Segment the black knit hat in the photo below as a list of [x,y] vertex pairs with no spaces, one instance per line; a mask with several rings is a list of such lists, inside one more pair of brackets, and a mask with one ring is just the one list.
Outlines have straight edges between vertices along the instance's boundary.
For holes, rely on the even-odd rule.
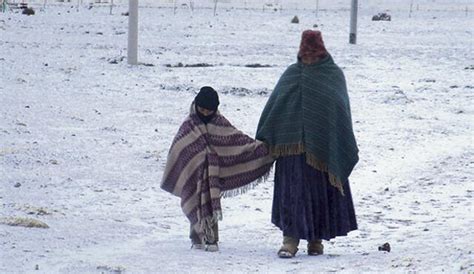
[[195,98],[195,102],[197,106],[210,110],[215,111],[217,110],[219,104],[219,100],[217,92],[211,87],[207,86],[205,86],[200,89],[200,91]]

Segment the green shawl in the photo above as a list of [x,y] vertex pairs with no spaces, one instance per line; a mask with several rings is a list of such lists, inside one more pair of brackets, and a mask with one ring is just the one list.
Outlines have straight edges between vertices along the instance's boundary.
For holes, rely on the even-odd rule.
[[334,62],[333,58],[329,55],[316,63],[309,65],[298,62],[289,66],[280,78],[265,107],[259,121],[256,138],[267,143],[270,147],[273,156],[278,157],[305,154],[307,163],[314,168],[324,172],[328,172],[331,184],[339,189],[343,194],[343,187],[358,160],[358,150],[352,127],[351,114],[345,79],[343,72]]

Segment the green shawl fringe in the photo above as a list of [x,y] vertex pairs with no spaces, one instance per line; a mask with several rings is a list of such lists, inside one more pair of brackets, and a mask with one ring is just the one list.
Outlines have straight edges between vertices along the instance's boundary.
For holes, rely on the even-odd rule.
[[343,197],[344,195],[343,184],[341,180],[329,170],[327,164],[317,159],[314,154],[306,151],[303,143],[299,143],[297,144],[286,144],[280,145],[270,146],[270,150],[273,157],[277,158],[287,156],[305,154],[306,159],[306,163],[315,169],[319,171],[328,173],[329,177],[330,184],[338,189]]

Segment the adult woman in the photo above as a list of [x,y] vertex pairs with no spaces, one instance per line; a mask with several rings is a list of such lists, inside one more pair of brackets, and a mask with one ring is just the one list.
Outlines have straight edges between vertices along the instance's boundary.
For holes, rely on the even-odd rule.
[[319,31],[308,30],[303,32],[298,57],[298,62],[289,66],[279,80],[264,109],[258,125],[257,138],[268,144],[273,155],[277,159],[275,173],[275,181],[272,211],[272,222],[283,231],[283,245],[278,252],[279,258],[295,257],[300,239],[306,239],[308,243],[308,255],[318,255],[323,253],[322,239],[328,240],[337,236],[342,236],[357,228],[356,220],[348,178],[358,159],[358,151],[352,127],[351,114],[345,80],[342,70],[336,65],[326,49]]

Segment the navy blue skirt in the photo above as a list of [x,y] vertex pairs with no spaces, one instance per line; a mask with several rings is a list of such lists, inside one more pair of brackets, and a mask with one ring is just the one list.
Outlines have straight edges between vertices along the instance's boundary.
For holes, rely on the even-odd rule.
[[288,236],[299,239],[304,239],[310,241],[321,239],[329,240],[338,236],[346,236],[348,232],[358,229],[355,214],[349,183],[348,181],[343,185],[344,189],[344,196],[334,187],[329,182],[328,174],[314,169],[306,163],[305,155],[288,156],[280,158],[276,161],[274,192],[272,210],[272,223],[281,229],[284,236]]

